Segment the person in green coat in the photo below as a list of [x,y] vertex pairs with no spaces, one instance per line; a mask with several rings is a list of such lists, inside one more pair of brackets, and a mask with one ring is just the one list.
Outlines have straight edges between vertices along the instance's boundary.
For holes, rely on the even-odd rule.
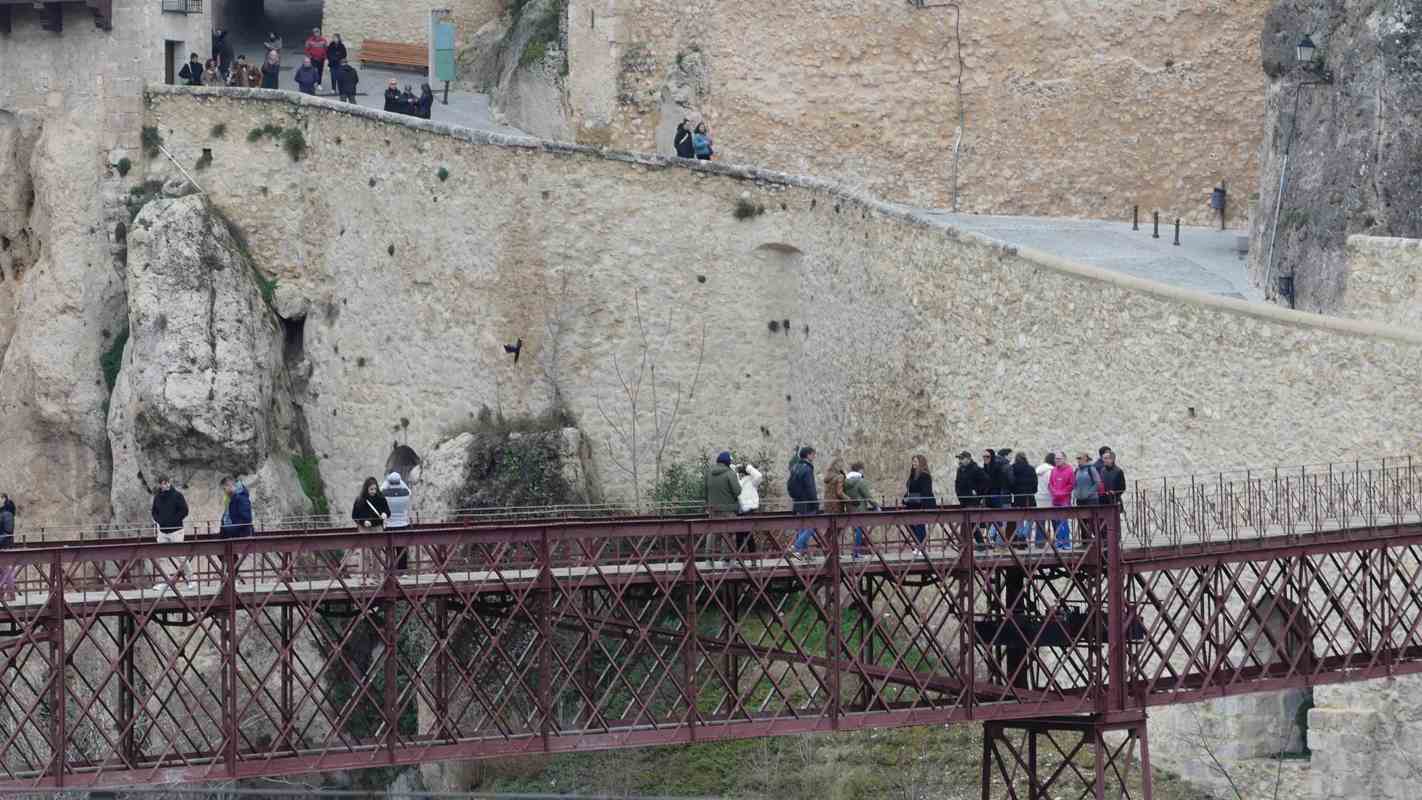
[[[852,502],[851,511],[869,511],[878,509],[879,505],[873,498],[872,488],[863,475],[865,468],[863,462],[856,462],[851,465],[845,481],[844,492]],[[863,547],[866,536],[866,530],[862,527],[854,527],[854,544],[851,557],[855,560],[862,558]]]
[[730,452],[726,451],[719,454],[707,474],[706,483],[706,502],[707,512],[714,517],[735,516],[739,510],[739,498],[741,491],[739,477],[732,467],[732,458]]
[[706,507],[708,515],[713,518],[737,517],[740,507],[741,484],[738,474],[732,466],[732,457],[730,451],[722,451],[706,475]]

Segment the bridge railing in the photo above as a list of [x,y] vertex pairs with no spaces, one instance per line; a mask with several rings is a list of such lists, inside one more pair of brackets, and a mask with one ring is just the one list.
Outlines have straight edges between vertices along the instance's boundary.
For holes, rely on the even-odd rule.
[[1409,457],[1218,473],[1211,476],[1196,475],[1133,482],[1124,499],[1123,544],[1128,547],[1184,546],[1279,536],[1298,536],[1342,530],[1383,528],[1422,523],[1422,466]]
[[[22,568],[18,599],[0,599],[0,675],[14,676],[0,700],[0,790],[29,785],[115,785],[241,778],[500,755],[907,724],[1094,711],[1121,659],[1106,657],[1109,627],[1123,622],[1105,606],[1104,548],[1117,515],[1099,507],[1052,511],[954,509],[817,516],[775,515],[416,527],[397,534],[336,532],[168,542],[136,541],[2,550],[0,569]],[[1073,542],[1047,538],[1042,547],[992,545],[1023,518],[1048,523],[1067,517]],[[197,577],[157,589],[130,580],[147,563]],[[1032,591],[1008,574],[1034,577]],[[804,553],[786,552],[798,536]]]

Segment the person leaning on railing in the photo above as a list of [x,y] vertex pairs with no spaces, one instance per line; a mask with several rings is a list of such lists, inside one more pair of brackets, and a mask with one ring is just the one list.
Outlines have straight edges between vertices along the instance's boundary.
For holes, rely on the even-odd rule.
[[[14,543],[14,528],[15,506],[7,495],[0,495],[4,502],[0,504],[0,549],[12,547]],[[15,566],[10,566],[0,567],[0,600],[11,601],[16,600],[15,581]]]

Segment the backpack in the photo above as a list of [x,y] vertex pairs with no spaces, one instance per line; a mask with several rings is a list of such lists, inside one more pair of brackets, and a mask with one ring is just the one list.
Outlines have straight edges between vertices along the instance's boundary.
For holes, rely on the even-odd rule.
[[1095,466],[1086,467],[1091,483],[1087,486],[1083,486],[1081,480],[1081,469],[1077,470],[1073,491],[1073,499],[1079,503],[1099,499],[1104,486],[1100,473]]
[[786,483],[786,491],[788,496],[793,500],[798,500],[803,499],[798,495],[797,478],[800,470],[804,462],[797,461],[791,468]]

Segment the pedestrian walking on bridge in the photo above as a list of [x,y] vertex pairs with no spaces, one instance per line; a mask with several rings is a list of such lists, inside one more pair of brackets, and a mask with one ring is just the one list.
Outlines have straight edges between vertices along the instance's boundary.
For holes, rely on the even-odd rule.
[[[849,468],[844,484],[844,493],[850,500],[850,511],[865,512],[879,509],[879,504],[874,500],[873,491],[864,475],[865,467],[862,462],[854,462]],[[864,546],[867,540],[867,532],[863,526],[854,526],[854,540],[851,556],[852,560],[858,560],[862,557]]]
[[[817,453],[813,447],[805,446],[799,450],[796,458],[792,459],[790,467],[790,476],[787,480],[787,493],[793,502],[794,514],[804,516],[818,514],[820,506],[813,464]],[[797,530],[790,556],[801,561],[806,558],[805,551],[815,532],[815,528],[802,528]]]
[[[184,524],[190,510],[183,494],[172,485],[170,478],[161,476],[152,502],[151,515],[155,525],[157,542],[161,544],[181,544],[184,540]],[[182,581],[186,589],[191,590],[193,586],[187,574],[187,558],[167,559],[157,562],[160,569],[159,581],[170,585]]]
[[[725,519],[737,516],[740,506],[741,483],[732,465],[732,455],[728,450],[718,454],[714,462],[706,472],[705,483],[705,511],[713,519]],[[731,560],[727,558],[728,566]],[[718,544],[717,549],[723,546]]]
[[[925,455],[917,454],[911,458],[911,469],[906,485],[906,491],[902,502],[905,508],[917,510],[937,509],[931,473]],[[915,555],[920,555],[926,539],[926,524],[915,524],[908,526],[915,541],[914,549]]]
[[251,499],[247,488],[239,479],[229,476],[222,480],[221,487],[227,500],[220,528],[220,537],[224,539],[249,537],[254,534],[253,513]]

